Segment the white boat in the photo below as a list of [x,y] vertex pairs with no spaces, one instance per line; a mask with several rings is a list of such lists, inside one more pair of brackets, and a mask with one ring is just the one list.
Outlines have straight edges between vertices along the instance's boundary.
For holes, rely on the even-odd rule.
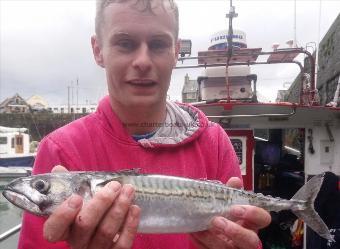
[[30,152],[30,140],[27,128],[15,128],[0,126],[0,166],[6,167],[19,166],[23,166],[30,167],[33,165],[35,154]]

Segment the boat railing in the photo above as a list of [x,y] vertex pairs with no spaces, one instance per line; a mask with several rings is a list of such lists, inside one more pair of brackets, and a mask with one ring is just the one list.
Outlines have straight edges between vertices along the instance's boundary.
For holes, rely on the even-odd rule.
[[[281,64],[292,63],[299,66],[301,73],[300,82],[301,80],[300,99],[300,104],[305,105],[312,105],[317,104],[316,98],[315,73],[315,59],[311,53],[303,48],[290,48],[278,49],[271,51],[264,51],[260,48],[241,48],[233,51],[231,58],[227,48],[227,50],[211,50],[199,52],[197,57],[190,56],[177,58],[182,62],[189,60],[196,60],[199,62],[195,65],[180,65],[175,68],[177,69],[200,68],[219,67],[224,66],[227,68],[232,66],[274,64]],[[309,69],[310,83],[309,89],[308,90],[304,83],[305,77],[303,77],[306,72],[306,68],[302,64],[302,63],[295,59],[299,54],[303,54],[308,58],[310,67]],[[258,56],[263,56],[267,59],[262,60],[258,60]],[[309,96],[310,101],[304,101],[306,95]],[[227,102],[231,101],[229,92],[228,95]],[[228,92],[228,86],[229,82],[226,78],[227,88]]]
[[0,235],[0,242],[4,241],[5,240],[15,234],[20,231],[22,225],[21,224],[21,223],[11,228],[5,232],[1,234]]

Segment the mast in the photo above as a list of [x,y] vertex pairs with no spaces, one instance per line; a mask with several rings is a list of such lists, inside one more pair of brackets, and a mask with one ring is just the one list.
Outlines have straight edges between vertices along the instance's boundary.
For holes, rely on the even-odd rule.
[[228,57],[227,64],[229,64],[229,62],[232,56],[233,52],[233,22],[233,18],[237,17],[239,15],[235,12],[235,8],[232,4],[232,0],[230,0],[230,6],[229,13],[226,14],[226,18],[230,19],[229,20],[228,37]]
[[230,6],[229,13],[226,14],[226,18],[230,19],[229,20],[228,36],[227,40],[228,46],[228,51],[226,67],[226,77],[227,95],[227,101],[230,102],[230,97],[229,82],[228,69],[230,60],[233,54],[233,18],[237,17],[239,15],[235,12],[235,8],[232,3],[232,0],[230,0]]

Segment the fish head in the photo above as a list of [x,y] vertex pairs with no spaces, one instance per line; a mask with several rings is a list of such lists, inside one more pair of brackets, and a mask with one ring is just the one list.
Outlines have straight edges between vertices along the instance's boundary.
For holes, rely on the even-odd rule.
[[5,188],[3,192],[4,197],[10,202],[18,207],[37,215],[42,216],[46,216],[52,213],[52,211],[72,194],[72,181],[69,176],[70,175],[59,173],[61,174],[45,174],[18,178],[9,183]]

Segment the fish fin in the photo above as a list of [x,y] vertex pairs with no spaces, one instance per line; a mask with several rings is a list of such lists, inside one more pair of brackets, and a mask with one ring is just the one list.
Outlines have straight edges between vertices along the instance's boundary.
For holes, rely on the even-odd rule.
[[218,180],[204,178],[200,178],[197,180],[211,183],[222,184],[224,183]]
[[217,184],[222,184],[223,186],[223,182],[218,180],[207,180],[207,179],[204,181]]
[[313,177],[303,186],[300,189],[290,200],[299,200],[306,201],[306,208],[303,210],[295,209],[297,210],[292,210],[295,215],[303,220],[306,224],[308,226],[322,237],[331,241],[335,241],[329,230],[327,226],[323,221],[314,208],[314,202],[319,192],[323,182],[324,178],[324,174],[320,174]]
[[134,168],[130,169],[125,169],[117,171],[114,173],[121,174],[127,174],[131,175],[129,174],[133,175],[138,174],[141,172],[141,168]]
[[123,184],[123,180],[122,176],[125,175],[138,175],[141,169],[139,168],[134,168],[130,169],[125,169],[117,171],[114,172],[112,178],[104,180],[105,181],[99,182],[95,184],[96,188],[99,187],[103,187],[108,183],[112,181],[116,181],[122,184]]

